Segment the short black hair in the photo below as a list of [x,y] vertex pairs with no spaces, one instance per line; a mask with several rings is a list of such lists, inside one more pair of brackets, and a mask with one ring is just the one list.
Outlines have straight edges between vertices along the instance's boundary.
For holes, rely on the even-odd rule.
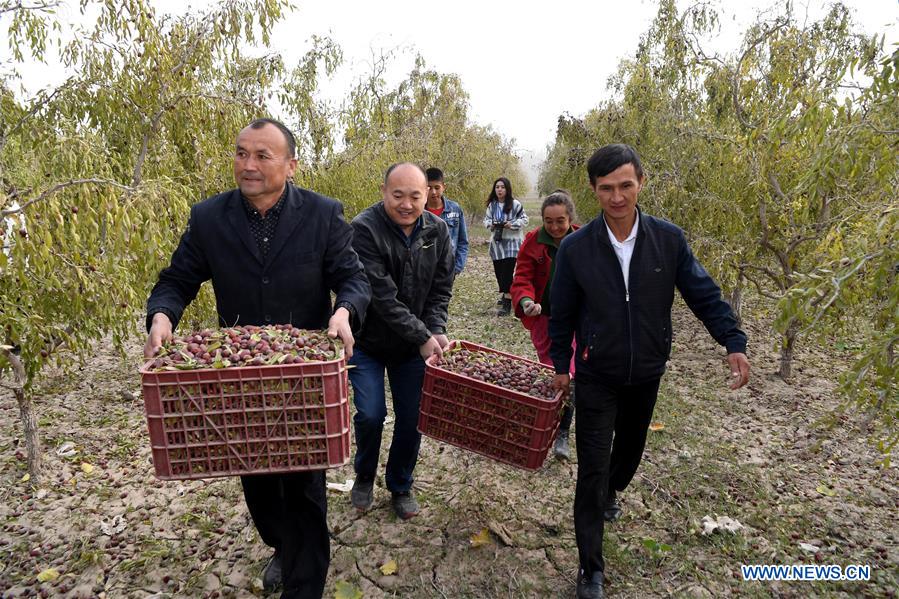
[[272,125],[279,129],[285,138],[288,148],[289,159],[294,159],[296,156],[296,142],[293,134],[288,127],[279,121],[269,118],[258,118],[249,123],[248,127],[254,129],[260,129],[268,125]]
[[444,182],[444,174],[442,170],[435,167],[431,167],[426,170],[426,177],[429,182]]
[[393,164],[389,166],[385,173],[384,180],[384,184],[386,185],[389,177],[392,172],[398,167],[404,165],[409,165],[413,166],[419,170],[427,181],[427,175],[424,169],[419,165],[415,163],[411,162],[399,162]]
[[620,143],[607,145],[596,150],[587,162],[587,170],[591,186],[595,184],[597,178],[605,176],[622,166],[629,163],[633,165],[635,173],[639,180],[643,178],[644,173],[638,152],[632,146]]

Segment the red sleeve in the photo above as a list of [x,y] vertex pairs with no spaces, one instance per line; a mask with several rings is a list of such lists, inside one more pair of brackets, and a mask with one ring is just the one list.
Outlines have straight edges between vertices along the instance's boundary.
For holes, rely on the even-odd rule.
[[519,318],[525,317],[520,305],[520,301],[527,296],[535,301],[539,301],[534,285],[534,280],[536,268],[536,257],[539,251],[535,233],[531,232],[526,237],[520,248],[511,287],[512,302],[515,314]]

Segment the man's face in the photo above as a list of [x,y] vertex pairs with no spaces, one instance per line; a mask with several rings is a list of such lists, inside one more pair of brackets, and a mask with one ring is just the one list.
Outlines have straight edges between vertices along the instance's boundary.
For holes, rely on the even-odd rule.
[[628,222],[630,218],[634,215],[638,197],[646,177],[638,178],[636,174],[632,163],[626,163],[605,176],[595,178],[595,183],[590,185],[593,192],[610,223],[616,221]]
[[429,201],[433,204],[439,204],[442,197],[445,189],[445,184],[441,181],[428,181],[428,197]]
[[395,168],[391,173],[385,184],[381,186],[382,197],[386,211],[391,220],[401,227],[407,235],[411,233],[426,204],[428,193],[428,187],[426,178],[420,170],[412,165],[404,164]]
[[234,158],[234,172],[236,183],[247,200],[265,200],[280,196],[288,178],[293,175],[296,165],[296,160],[288,154],[288,144],[282,132],[275,125],[267,124],[261,128],[255,129],[248,127],[242,130],[238,136]]

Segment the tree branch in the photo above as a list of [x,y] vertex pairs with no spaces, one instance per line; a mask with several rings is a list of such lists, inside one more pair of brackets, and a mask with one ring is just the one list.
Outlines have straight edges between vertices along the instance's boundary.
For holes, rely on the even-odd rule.
[[133,187],[127,186],[111,180],[96,178],[90,178],[88,179],[77,179],[59,183],[42,193],[38,196],[26,202],[19,207],[14,209],[7,209],[0,211],[0,217],[4,217],[23,212],[29,205],[39,202],[56,193],[66,188],[77,185],[90,184],[107,185],[119,188],[125,191],[134,191]]

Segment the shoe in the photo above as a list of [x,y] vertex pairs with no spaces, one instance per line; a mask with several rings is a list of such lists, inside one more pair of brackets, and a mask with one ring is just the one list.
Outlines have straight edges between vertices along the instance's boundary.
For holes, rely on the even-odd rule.
[[282,567],[281,558],[277,550],[270,559],[263,570],[262,577],[263,589],[267,592],[272,592],[282,586]]
[[560,429],[555,441],[553,451],[555,457],[561,459],[570,460],[569,431]]
[[496,306],[501,306],[503,303],[504,298],[501,296],[496,302]]
[[502,298],[500,307],[496,313],[500,316],[508,316],[511,312],[511,298]]
[[420,509],[419,505],[411,491],[406,492],[396,492],[392,493],[391,504],[397,516],[403,520],[407,520],[415,516],[419,513]]
[[357,477],[351,491],[351,501],[353,506],[358,510],[362,512],[366,511],[371,508],[373,501],[373,492],[374,480],[363,480]]
[[603,517],[606,522],[613,522],[620,518],[623,510],[620,503],[617,498],[617,494],[614,490],[610,490],[604,509]]
[[578,577],[577,590],[577,599],[603,599],[603,571],[598,571],[588,576],[582,571]]

